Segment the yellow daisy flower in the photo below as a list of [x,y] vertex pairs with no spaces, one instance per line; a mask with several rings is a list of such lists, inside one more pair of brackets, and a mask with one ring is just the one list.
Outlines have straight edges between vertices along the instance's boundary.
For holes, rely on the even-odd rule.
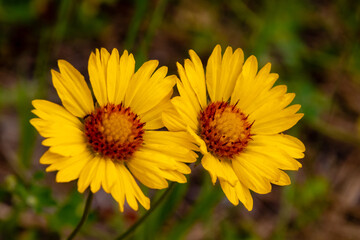
[[295,93],[286,93],[288,88],[284,85],[273,87],[279,75],[270,72],[271,64],[266,64],[258,73],[258,66],[257,59],[251,55],[244,64],[244,54],[240,48],[233,52],[231,47],[227,48],[223,56],[221,54],[221,47],[217,45],[208,60],[206,74],[200,59],[194,51],[189,50],[190,58],[185,60],[184,67],[177,62],[178,71],[181,81],[177,79],[177,87],[180,95],[172,99],[173,108],[163,112],[163,120],[166,127],[170,130],[176,132],[189,132],[193,137],[193,142],[198,145],[203,156],[201,161],[203,166],[210,174],[214,185],[218,178],[222,189],[230,202],[236,205],[241,201],[249,211],[253,209],[253,201],[249,189],[260,194],[271,192],[271,183],[279,185],[287,185],[291,183],[288,175],[281,170],[297,170],[302,166],[296,159],[304,157],[305,148],[301,141],[294,137],[281,133],[292,127],[302,118],[303,114],[296,112],[301,108],[298,104],[287,107],[295,97]]
[[36,108],[32,112],[39,117],[29,121],[45,139],[42,144],[49,147],[39,161],[43,164],[50,164],[46,171],[57,171],[56,182],[67,182],[77,179],[78,191],[82,193],[89,187],[94,194],[102,187],[104,191],[111,194],[119,204],[119,208],[123,212],[125,199],[130,207],[137,211],[139,202],[144,208],[149,209],[150,201],[143,193],[134,178],[150,188],[159,189],[168,187],[168,180],[183,183],[187,181],[185,174],[190,174],[190,168],[184,163],[195,162],[197,155],[192,151],[197,147],[188,142],[188,134],[154,130],[164,127],[161,117],[162,111],[171,105],[170,101],[176,76],[167,76],[167,67],[162,67],[155,71],[159,61],[153,60],[144,63],[135,74],[135,58],[125,50],[121,57],[115,48],[111,54],[106,50],[102,49],[90,55],[88,66],[90,80],[97,103],[94,104],[92,95],[82,75],[70,64],[63,60],[58,60],[59,72],[51,70],[53,83],[62,102],[63,106],[44,100],[34,100],[32,105]]

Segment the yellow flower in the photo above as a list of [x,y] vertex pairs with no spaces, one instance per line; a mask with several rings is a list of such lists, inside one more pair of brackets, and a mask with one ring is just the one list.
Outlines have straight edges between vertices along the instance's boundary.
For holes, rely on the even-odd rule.
[[294,159],[303,158],[305,149],[301,141],[296,138],[282,133],[292,127],[302,118],[303,114],[296,112],[300,109],[300,105],[288,106],[295,97],[295,93],[286,93],[288,88],[284,85],[273,87],[279,74],[270,73],[271,64],[266,64],[258,73],[258,66],[257,59],[251,55],[244,64],[244,54],[240,48],[233,52],[231,47],[227,48],[223,56],[221,54],[221,48],[218,44],[208,60],[206,74],[200,59],[194,51],[189,51],[191,60],[186,59],[184,65],[177,63],[178,70],[181,81],[177,79],[177,87],[180,95],[172,99],[173,108],[165,111],[163,115],[164,124],[170,130],[176,132],[189,132],[193,137],[193,142],[198,145],[203,156],[202,165],[210,174],[214,185],[218,178],[222,189],[230,202],[236,205],[241,201],[249,211],[253,209],[253,201],[249,189],[260,194],[271,192],[271,183],[279,185],[287,185],[291,183],[288,175],[281,170],[298,170],[302,165]]
[[119,209],[123,211],[125,199],[131,208],[138,210],[138,202],[148,210],[150,206],[150,201],[143,193],[136,182],[134,177],[149,188],[159,189],[166,188],[168,184],[167,180],[183,183],[187,181],[185,174],[190,174],[190,169],[185,163],[196,161],[197,156],[192,150],[197,149],[194,144],[189,143],[187,134],[154,130],[164,127],[161,117],[162,111],[171,105],[170,99],[176,76],[167,76],[167,67],[162,67],[155,71],[159,61],[153,60],[144,63],[135,74],[135,58],[125,50],[121,57],[115,48],[111,54],[103,48],[90,55],[88,66],[90,80],[97,103],[94,104],[92,95],[82,75],[70,64],[62,59],[58,61],[60,72],[51,70],[53,83],[62,102],[63,106],[44,100],[34,100],[32,105],[36,108],[32,112],[39,117],[29,121],[45,139],[42,144],[49,147],[39,161],[43,164],[50,164],[46,171],[57,171],[56,182],[67,182],[78,179],[78,191],[82,193],[89,185],[93,194],[101,188],[112,195],[119,204]]

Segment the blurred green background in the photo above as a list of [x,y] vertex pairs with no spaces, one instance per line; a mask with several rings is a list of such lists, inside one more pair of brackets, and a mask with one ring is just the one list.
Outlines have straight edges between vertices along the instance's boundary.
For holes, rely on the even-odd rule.
[[[82,214],[86,195],[79,194],[76,190],[76,183],[60,184],[55,183],[55,173],[45,173],[45,166],[39,165],[39,158],[46,149],[40,145],[41,139],[29,123],[32,99],[39,98],[60,102],[51,83],[50,69],[57,69],[57,59],[66,59],[87,77],[87,63],[90,52],[97,48],[128,50],[134,53],[138,65],[148,59],[158,59],[161,65],[168,65],[170,74],[176,74],[176,62],[188,58],[188,49],[194,49],[205,63],[215,45],[230,46],[243,49],[246,57],[254,54],[258,59],[260,66],[272,62],[272,71],[280,74],[279,84],[287,84],[290,92],[296,92],[295,102],[301,104],[305,116],[289,133],[301,139],[307,148],[302,170],[290,173],[292,185],[284,187],[274,186],[272,193],[265,195],[253,194],[254,210],[249,212],[241,205],[235,207],[225,198],[218,183],[214,188],[207,173],[198,165],[189,177],[189,183],[176,186],[173,192],[143,225],[132,235],[133,239],[342,239],[360,239],[360,62],[360,5],[359,1],[333,0],[275,1],[265,0],[255,1],[156,0],[148,1],[84,0],[80,1],[62,0],[0,0],[0,239],[65,239],[76,225]],[[128,228],[144,213],[143,209],[136,213],[127,207],[124,213],[119,212],[116,202],[104,192],[98,192],[95,196],[89,218],[76,239],[113,239]],[[159,197],[163,191],[148,191],[147,195],[154,199]]]

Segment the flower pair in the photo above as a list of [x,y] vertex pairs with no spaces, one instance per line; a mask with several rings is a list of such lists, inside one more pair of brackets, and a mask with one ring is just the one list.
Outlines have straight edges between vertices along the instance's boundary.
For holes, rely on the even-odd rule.
[[[222,57],[220,46],[216,46],[208,61],[205,74],[202,62],[194,51],[190,51],[191,60],[186,59],[184,66],[177,64],[180,80],[175,75],[167,76],[167,67],[161,67],[156,70],[159,61],[153,60],[144,63],[135,73],[135,61],[133,55],[125,51],[121,56],[115,48],[111,54],[105,49],[98,50],[90,55],[88,67],[90,81],[96,101],[95,102],[83,76],[71,65],[63,60],[58,61],[59,72],[52,70],[52,79],[63,106],[44,100],[33,100],[33,113],[39,117],[32,119],[31,123],[45,139],[42,144],[50,149],[40,158],[40,163],[50,165],[45,171],[57,171],[56,182],[67,182],[78,179],[78,191],[83,192],[89,187],[94,194],[102,187],[104,191],[111,194],[119,204],[119,208],[123,212],[125,200],[132,209],[138,210],[138,202],[146,209],[150,209],[150,200],[143,193],[134,178],[149,188],[162,189],[168,187],[168,181],[183,183],[187,181],[185,174],[189,174],[191,170],[188,165],[196,161],[198,156],[195,152],[202,152],[202,166],[210,173],[213,183],[218,179],[223,190],[230,202],[237,205],[240,200],[248,210],[252,210],[252,199],[249,189],[262,194],[271,191],[271,184],[284,185],[290,184],[290,178],[281,170],[296,170],[302,165],[294,159],[303,157],[304,146],[298,139],[281,133],[293,126],[304,115],[297,113],[301,105],[288,106],[296,94],[288,93],[285,85],[273,86],[279,75],[270,72],[270,64],[265,65],[258,73],[257,59],[253,55],[244,62],[243,52],[238,48],[234,53],[229,46]],[[175,83],[180,95],[172,98]],[[165,126],[170,131],[157,131]]]

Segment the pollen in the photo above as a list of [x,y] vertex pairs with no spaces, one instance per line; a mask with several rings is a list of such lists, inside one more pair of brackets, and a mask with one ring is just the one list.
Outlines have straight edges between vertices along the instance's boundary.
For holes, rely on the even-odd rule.
[[226,102],[215,102],[208,105],[204,110],[200,112],[200,133],[208,148],[212,153],[220,158],[232,159],[233,158],[245,149],[251,139],[251,134],[250,132],[252,124],[248,122],[247,116],[243,113],[237,107]]
[[108,104],[105,106],[97,109],[89,115],[85,117],[84,123],[85,129],[85,133],[89,145],[95,153],[99,154],[105,157],[109,157],[113,160],[118,160],[120,161],[129,159],[135,151],[139,149],[143,142],[144,126],[145,124],[141,122],[139,116],[133,113],[129,107],[125,108],[122,104],[118,105]]

